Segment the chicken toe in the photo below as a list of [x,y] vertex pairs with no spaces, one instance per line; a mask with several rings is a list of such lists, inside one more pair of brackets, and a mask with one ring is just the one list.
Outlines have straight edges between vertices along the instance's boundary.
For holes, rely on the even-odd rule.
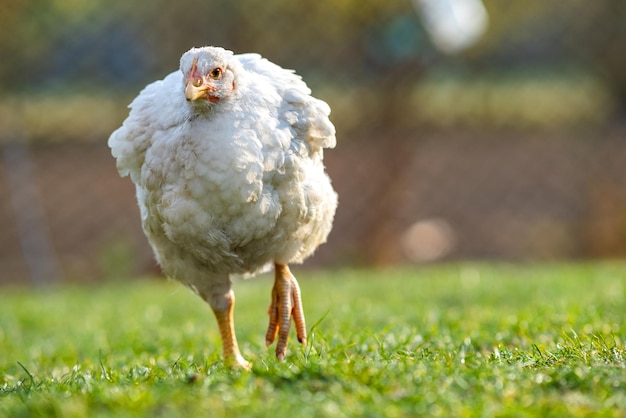
[[275,266],[275,282],[272,291],[271,303],[269,309],[269,323],[266,335],[266,346],[271,345],[278,335],[276,350],[276,356],[281,362],[285,357],[288,338],[292,316],[295,324],[297,338],[300,343],[306,344],[306,328],[300,293],[300,289],[296,279],[291,273],[287,265],[277,263]]

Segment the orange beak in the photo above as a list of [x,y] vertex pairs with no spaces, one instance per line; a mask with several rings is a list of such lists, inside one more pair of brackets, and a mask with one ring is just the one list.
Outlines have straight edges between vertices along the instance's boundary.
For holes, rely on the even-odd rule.
[[208,84],[206,78],[199,73],[197,69],[197,58],[194,58],[192,68],[189,76],[185,82],[185,96],[188,101],[194,101],[200,98],[211,99],[209,92],[215,92],[216,90],[214,87]]

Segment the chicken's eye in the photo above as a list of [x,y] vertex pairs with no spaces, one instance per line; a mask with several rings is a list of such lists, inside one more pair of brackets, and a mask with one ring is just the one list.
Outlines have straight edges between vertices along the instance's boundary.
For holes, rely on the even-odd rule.
[[195,87],[199,87],[201,86],[203,82],[202,78],[201,78],[197,77],[199,78],[194,78],[192,81],[193,86]]
[[213,69],[209,74],[208,73],[209,77],[215,80],[219,79],[222,75],[222,71],[220,67]]

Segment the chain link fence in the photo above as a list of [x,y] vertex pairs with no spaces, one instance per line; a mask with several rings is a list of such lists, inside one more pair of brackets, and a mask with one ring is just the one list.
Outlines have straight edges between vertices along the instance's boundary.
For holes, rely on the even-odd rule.
[[306,265],[327,267],[468,259],[495,260],[559,260],[626,256],[626,3],[620,0],[583,1],[533,0],[346,0],[317,2],[192,0],[150,2],[25,0],[0,2],[0,184],[0,283],[46,283],[58,280],[93,280],[158,272],[141,230],[131,182],[118,176],[105,140],[127,115],[126,106],[145,84],[177,69],[179,56],[192,46],[219,45],[238,52],[258,52],[273,61],[302,75],[317,96],[330,103],[338,133],[338,147],[326,153],[327,167],[341,200],[331,238]]

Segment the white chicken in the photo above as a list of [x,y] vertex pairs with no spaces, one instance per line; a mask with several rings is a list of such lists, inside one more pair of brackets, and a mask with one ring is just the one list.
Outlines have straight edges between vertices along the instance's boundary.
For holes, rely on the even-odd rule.
[[329,119],[330,109],[326,103],[311,96],[309,88],[293,71],[286,70],[255,54],[236,55],[217,46],[189,49],[180,59],[180,69],[147,86],[131,104],[129,116],[110,137],[108,142],[121,176],[129,175],[135,185],[143,229],[166,276],[180,281],[191,288],[210,305],[216,317],[222,339],[225,364],[249,369],[249,363],[242,357],[235,337],[233,314],[235,299],[231,286],[231,274],[253,275],[274,266],[275,280],[271,295],[266,344],[271,345],[277,337],[276,357],[284,360],[292,316],[299,342],[306,343],[306,328],[298,283],[287,265],[301,262],[326,240],[331,229],[338,198],[323,167],[323,148],[335,147],[335,128]]

